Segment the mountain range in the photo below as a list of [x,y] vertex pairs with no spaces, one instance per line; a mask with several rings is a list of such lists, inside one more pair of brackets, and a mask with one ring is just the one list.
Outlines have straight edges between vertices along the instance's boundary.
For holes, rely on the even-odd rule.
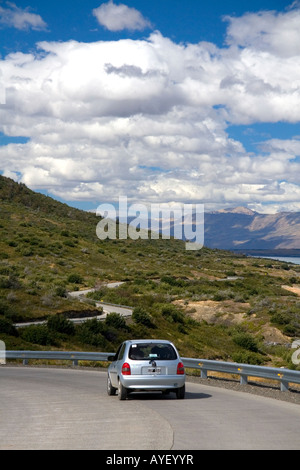
[[231,209],[225,209],[217,211],[205,213],[204,230],[205,246],[212,248],[218,248],[234,250],[296,250],[300,249],[300,213],[296,212],[281,212],[274,214],[261,214],[244,207],[238,207]]
[[[262,214],[251,210],[245,207],[238,207],[229,209],[224,209],[204,213],[204,245],[208,248],[213,248],[240,251],[249,251],[253,252],[263,250],[273,250],[285,252],[287,250],[300,250],[300,212],[281,212],[274,214]],[[48,212],[56,211],[74,220],[82,220],[84,225],[95,219],[95,215],[68,206],[48,197],[30,190],[24,184],[18,184],[11,180],[0,175],[0,200],[11,200],[18,201],[25,205],[38,210],[44,209]],[[182,221],[171,220],[161,223],[161,227],[170,225],[170,234],[174,233],[174,226],[178,223],[182,225]],[[184,218],[184,223],[194,226],[195,218]],[[129,223],[135,218],[128,219]]]
[[300,212],[281,212],[273,214],[265,214],[259,213],[245,207],[234,207],[236,208],[222,209],[217,211],[205,212],[203,218],[199,217],[195,212],[188,215],[182,214],[179,218],[172,217],[174,214],[170,209],[169,218],[160,219],[160,231],[165,234],[169,233],[178,238],[187,239],[186,233],[193,234],[194,238],[200,234],[200,226],[202,227],[204,242],[203,244],[208,248],[213,248],[253,253],[262,251],[281,252],[284,256],[288,250],[290,255],[295,254],[299,256],[300,250]]

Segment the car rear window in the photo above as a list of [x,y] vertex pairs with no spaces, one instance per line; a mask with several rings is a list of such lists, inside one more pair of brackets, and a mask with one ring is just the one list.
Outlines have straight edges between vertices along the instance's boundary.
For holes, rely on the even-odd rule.
[[129,351],[129,358],[133,360],[173,360],[177,359],[177,355],[175,349],[171,344],[154,342],[152,343],[139,343],[131,345]]

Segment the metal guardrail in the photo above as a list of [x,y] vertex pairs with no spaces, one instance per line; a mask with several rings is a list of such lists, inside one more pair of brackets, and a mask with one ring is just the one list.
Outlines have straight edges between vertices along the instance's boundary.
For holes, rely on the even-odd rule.
[[[255,377],[274,380],[280,382],[280,391],[288,391],[290,383],[300,384],[300,371],[296,371],[284,368],[276,368],[252,365],[210,360],[189,358],[182,358],[183,363],[186,368],[196,369],[200,369],[201,373],[201,378],[207,378],[207,371],[213,371],[231,375],[240,375],[240,384],[248,384],[248,377]],[[108,357],[115,353],[95,352],[81,352],[51,351],[6,351],[6,359],[22,359],[25,366],[30,359],[40,360],[44,359],[53,360],[63,360],[72,361],[73,365],[78,365],[78,361],[108,361]]]
[[201,378],[207,378],[207,371],[214,371],[234,375],[240,375],[240,384],[248,384],[248,377],[255,377],[274,380],[280,382],[280,387],[281,391],[288,391],[289,387],[289,383],[293,383],[300,384],[300,371],[297,371],[284,368],[277,368],[253,365],[210,360],[186,358],[182,358],[185,367],[188,368],[201,369]]
[[44,359],[55,360],[63,360],[72,361],[73,365],[78,365],[78,361],[108,361],[108,357],[115,354],[114,353],[92,352],[83,352],[49,351],[5,351],[6,359],[22,359],[25,366],[30,359],[40,360]]

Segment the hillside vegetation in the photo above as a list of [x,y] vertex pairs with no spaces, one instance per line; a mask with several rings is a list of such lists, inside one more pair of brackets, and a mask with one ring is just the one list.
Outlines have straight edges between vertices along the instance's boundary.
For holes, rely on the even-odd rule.
[[[7,349],[53,349],[103,351],[113,352],[124,338],[157,337],[173,340],[183,356],[282,366],[295,367],[291,362],[292,350],[288,347],[295,338],[300,336],[300,299],[296,290],[286,289],[299,286],[300,266],[264,259],[249,258],[226,251],[204,248],[198,251],[186,251],[184,242],[177,240],[98,240],[95,228],[100,219],[94,214],[74,209],[51,198],[34,192],[23,185],[0,176],[0,339],[4,341]],[[69,318],[83,315],[94,316],[102,313],[95,302],[100,300],[134,307],[133,317],[126,320],[117,314],[109,314],[105,320],[92,319],[75,326]],[[70,297],[68,292],[92,287],[97,289],[82,302]],[[14,323],[45,319],[45,324],[15,329]],[[119,288],[110,289],[104,285],[112,281],[125,281]]]

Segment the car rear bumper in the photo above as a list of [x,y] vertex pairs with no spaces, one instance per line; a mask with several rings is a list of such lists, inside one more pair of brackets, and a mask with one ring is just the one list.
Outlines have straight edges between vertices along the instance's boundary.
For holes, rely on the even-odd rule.
[[135,375],[125,376],[121,375],[120,379],[124,387],[129,389],[144,390],[170,390],[180,388],[185,384],[185,375],[172,375],[168,376],[156,375],[151,375],[147,376],[143,375]]

